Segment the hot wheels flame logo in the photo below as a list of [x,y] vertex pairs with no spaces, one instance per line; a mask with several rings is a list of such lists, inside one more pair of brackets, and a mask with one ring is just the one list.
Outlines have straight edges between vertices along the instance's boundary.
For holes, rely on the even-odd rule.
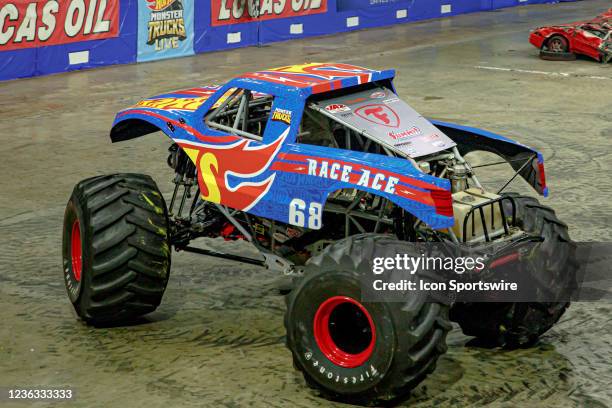
[[146,0],[149,4],[147,5],[149,9],[153,10],[154,11],[160,11],[165,9],[178,0]]
[[263,144],[250,140],[242,139],[229,145],[193,145],[189,143],[179,143],[195,163],[198,169],[198,177],[202,198],[207,201],[223,204],[236,209],[247,211],[254,207],[269,190],[275,178],[275,173],[262,180],[256,181],[271,165],[288,133],[288,128],[277,140],[270,144]]

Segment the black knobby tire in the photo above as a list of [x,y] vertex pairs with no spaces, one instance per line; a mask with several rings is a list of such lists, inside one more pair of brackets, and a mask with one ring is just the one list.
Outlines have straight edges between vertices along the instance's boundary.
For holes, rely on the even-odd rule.
[[[568,299],[575,284],[576,263],[574,245],[569,236],[567,225],[558,219],[553,209],[543,205],[535,198],[514,193],[507,193],[503,195],[512,197],[516,204],[518,226],[528,233],[540,236],[543,241],[541,247],[551,261],[546,263],[546,269],[540,271],[542,279],[557,283],[547,287],[551,292],[550,296],[561,301],[555,302],[477,303],[456,303],[450,310],[451,319],[459,324],[466,335],[474,336],[488,344],[502,346],[509,348],[527,347],[534,343],[559,320],[569,305]],[[505,214],[510,214],[512,208],[508,207]]]
[[149,176],[137,174],[117,174],[86,179],[76,185],[65,210],[63,236],[63,254],[64,277],[69,297],[79,317],[90,324],[104,324],[123,322],[154,311],[160,303],[168,281],[171,258],[168,236],[168,218],[165,202],[154,181]]
[[[446,352],[446,336],[451,327],[448,317],[448,306],[432,302],[426,292],[416,292],[407,297],[405,302],[392,302],[362,303],[360,276],[372,273],[371,262],[376,257],[394,257],[398,253],[408,253],[405,243],[387,235],[365,234],[348,238],[331,245],[307,263],[304,276],[287,297],[287,310],[285,321],[287,332],[287,346],[291,350],[295,367],[302,372],[308,385],[328,399],[365,405],[387,402],[405,396],[433,370],[440,355]],[[340,301],[335,309],[328,311],[329,305]],[[346,353],[334,352],[334,346]]]

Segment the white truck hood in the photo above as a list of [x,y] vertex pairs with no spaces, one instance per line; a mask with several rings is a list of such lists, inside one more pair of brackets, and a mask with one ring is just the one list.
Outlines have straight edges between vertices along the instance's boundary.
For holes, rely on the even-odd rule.
[[416,158],[439,152],[457,146],[454,142],[425,118],[418,113],[389,89],[381,87],[374,89],[366,90],[335,98],[319,101],[316,104],[319,109],[324,110],[336,119],[365,134],[389,149],[412,158]]

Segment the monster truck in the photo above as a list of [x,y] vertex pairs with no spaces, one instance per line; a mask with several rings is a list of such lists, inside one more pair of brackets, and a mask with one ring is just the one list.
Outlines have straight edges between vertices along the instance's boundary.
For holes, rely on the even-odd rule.
[[[152,97],[118,113],[109,136],[114,143],[161,131],[170,138],[168,164],[174,172],[172,194],[168,190],[169,205],[151,177],[139,174],[113,174],[85,179],[76,185],[65,211],[63,238],[64,277],[69,297],[79,317],[89,324],[110,324],[150,313],[158,307],[168,281],[172,248],[264,266],[297,277],[287,296],[286,339],[296,368],[302,371],[308,384],[328,398],[366,404],[385,402],[405,395],[428,375],[446,349],[445,338],[451,327],[448,313],[470,335],[507,347],[530,345],[559,319],[569,302],[447,303],[420,292],[402,302],[362,302],[360,281],[375,256],[394,256],[406,242],[433,242],[480,247],[529,239],[546,244],[556,259],[562,262],[570,255],[554,248],[570,241],[566,225],[558,219],[552,209],[527,196],[501,191],[519,174],[538,193],[547,196],[542,154],[526,146],[484,130],[425,119],[395,94],[393,70],[372,70],[345,64],[311,63],[243,74],[222,86],[198,87]],[[465,155],[477,151],[495,153],[514,169],[514,176],[498,192],[485,191]],[[249,241],[260,251],[261,259],[211,250],[191,243],[202,236]],[[557,279],[564,279],[564,269],[549,271]]]

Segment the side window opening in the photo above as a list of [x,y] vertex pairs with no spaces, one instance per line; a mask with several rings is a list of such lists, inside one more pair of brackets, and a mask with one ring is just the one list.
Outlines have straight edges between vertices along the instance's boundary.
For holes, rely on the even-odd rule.
[[271,95],[255,92],[249,90],[237,88],[231,88],[224,94],[205,117],[205,123],[209,127],[233,134],[260,141],[262,140],[266,125],[270,114],[273,98]]
[[601,28],[595,26],[595,27],[590,25],[586,25],[581,27],[584,30],[600,38],[604,39],[608,33]]
[[331,120],[307,106],[304,111],[304,113],[297,138],[298,143],[315,145],[327,147],[339,147],[333,135]]

